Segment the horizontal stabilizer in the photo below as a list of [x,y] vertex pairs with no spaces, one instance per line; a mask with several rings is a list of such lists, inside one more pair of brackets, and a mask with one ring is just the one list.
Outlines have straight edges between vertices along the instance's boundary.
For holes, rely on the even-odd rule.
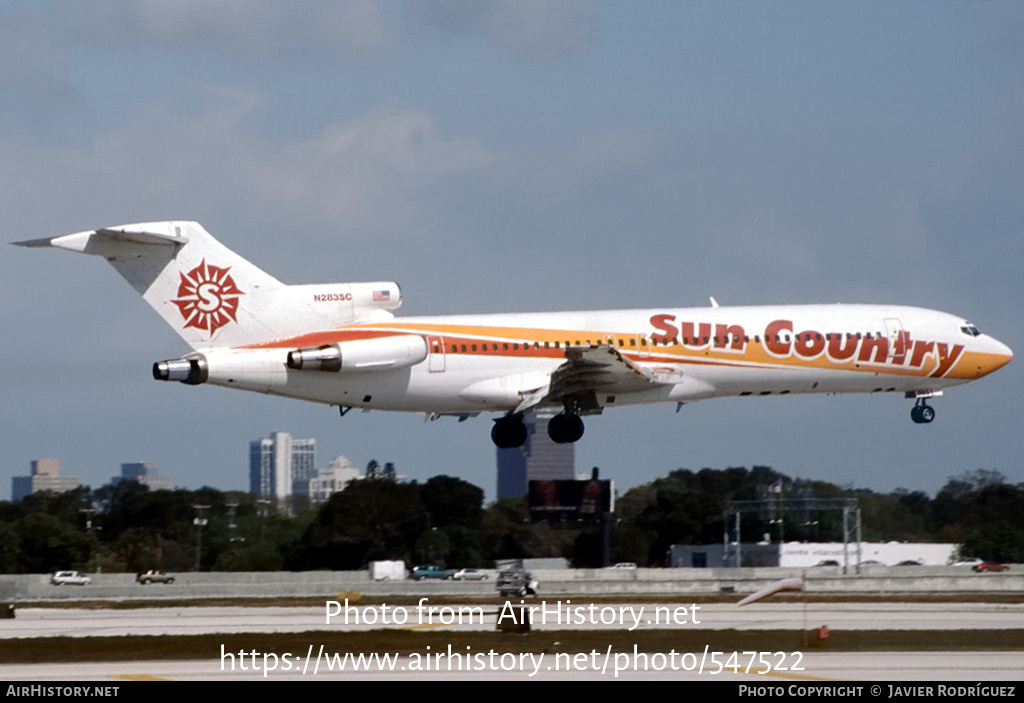
[[171,246],[188,244],[189,239],[181,233],[181,227],[170,227],[171,223],[148,223],[155,226],[135,225],[112,228],[104,228],[55,237],[14,242],[13,245],[35,248],[57,248],[75,252],[98,255],[110,258],[129,256],[140,256],[139,245],[154,245]]
[[105,228],[96,230],[96,234],[105,237],[109,237],[119,241],[125,241],[146,244],[185,244],[189,239],[178,231],[174,233],[157,231],[135,230],[126,228]]
[[33,248],[41,248],[52,247],[53,238],[42,238],[44,239],[24,240],[25,241],[12,242],[12,245]]

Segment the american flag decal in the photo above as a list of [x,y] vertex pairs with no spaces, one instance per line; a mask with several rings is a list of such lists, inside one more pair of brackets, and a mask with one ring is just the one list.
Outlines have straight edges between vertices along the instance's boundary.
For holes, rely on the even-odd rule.
[[374,290],[372,296],[373,302],[386,302],[390,301],[390,291],[386,290]]

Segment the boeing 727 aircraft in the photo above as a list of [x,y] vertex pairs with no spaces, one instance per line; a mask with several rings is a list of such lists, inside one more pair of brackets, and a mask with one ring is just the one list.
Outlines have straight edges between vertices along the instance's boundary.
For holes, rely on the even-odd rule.
[[466,417],[485,412],[499,412],[490,436],[499,448],[519,447],[526,441],[523,413],[544,408],[561,410],[548,424],[554,442],[576,442],[585,432],[581,417],[619,406],[666,402],[680,404],[719,397],[827,393],[898,392],[916,401],[910,415],[915,423],[932,423],[935,413],[927,401],[947,388],[982,378],[1010,362],[1012,350],[959,316],[926,309],[885,305],[818,305],[719,307],[712,298],[711,307],[550,313],[524,313],[396,318],[402,295],[396,282],[285,285],[222,245],[195,222],[175,221],[118,226],[15,244],[31,247],[52,247],[104,257],[193,349],[187,355],[153,364],[154,378],[194,385],[205,383],[339,406],[343,414],[351,409],[406,411]]

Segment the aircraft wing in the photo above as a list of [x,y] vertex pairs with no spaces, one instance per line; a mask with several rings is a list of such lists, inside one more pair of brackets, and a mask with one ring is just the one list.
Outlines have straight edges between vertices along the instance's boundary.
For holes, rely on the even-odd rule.
[[525,396],[515,412],[525,412],[544,405],[563,404],[581,415],[598,414],[603,408],[598,399],[598,393],[609,395],[642,391],[659,384],[626,358],[614,347],[606,345],[592,345],[585,347],[571,347],[566,352],[566,361],[552,373],[548,384]]

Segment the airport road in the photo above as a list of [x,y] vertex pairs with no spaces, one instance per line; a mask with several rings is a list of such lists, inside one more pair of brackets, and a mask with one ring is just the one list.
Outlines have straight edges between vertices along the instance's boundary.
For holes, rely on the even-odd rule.
[[[759,603],[743,607],[732,604],[695,604],[607,603],[591,604],[580,599],[528,599],[525,605],[544,610],[534,610],[534,629],[641,629],[670,628],[705,629],[800,629],[805,622],[810,629],[826,625],[833,629],[858,630],[1024,629],[1024,603],[812,603],[805,607],[798,603]],[[19,608],[14,620],[0,620],[0,638],[28,638],[57,636],[172,635],[367,630],[384,628],[434,628],[456,630],[495,630],[500,605],[433,606],[427,601],[421,610],[415,605],[392,606],[376,605],[343,610],[327,623],[326,607],[176,607],[119,610],[92,609]]]
[[758,674],[726,669],[716,673],[681,670],[693,661],[676,657],[677,670],[673,670],[670,658],[610,659],[606,666],[602,656],[575,661],[546,654],[544,659],[519,661],[510,656],[495,659],[493,666],[486,665],[488,660],[472,661],[450,671],[445,661],[427,671],[422,661],[409,657],[395,657],[390,666],[326,671],[323,665],[315,675],[311,664],[304,675],[299,665],[286,672],[281,665],[264,675],[263,669],[242,671],[216,659],[165,661],[0,665],[0,681],[63,681],[116,683],[123,681],[227,681],[250,680],[289,681],[371,680],[378,681],[429,681],[538,680],[551,681],[638,680],[695,680],[777,687],[810,686],[832,681],[904,681],[955,682],[1016,681],[1020,679],[1020,652],[933,652],[867,653],[811,652],[803,656],[796,670]]

